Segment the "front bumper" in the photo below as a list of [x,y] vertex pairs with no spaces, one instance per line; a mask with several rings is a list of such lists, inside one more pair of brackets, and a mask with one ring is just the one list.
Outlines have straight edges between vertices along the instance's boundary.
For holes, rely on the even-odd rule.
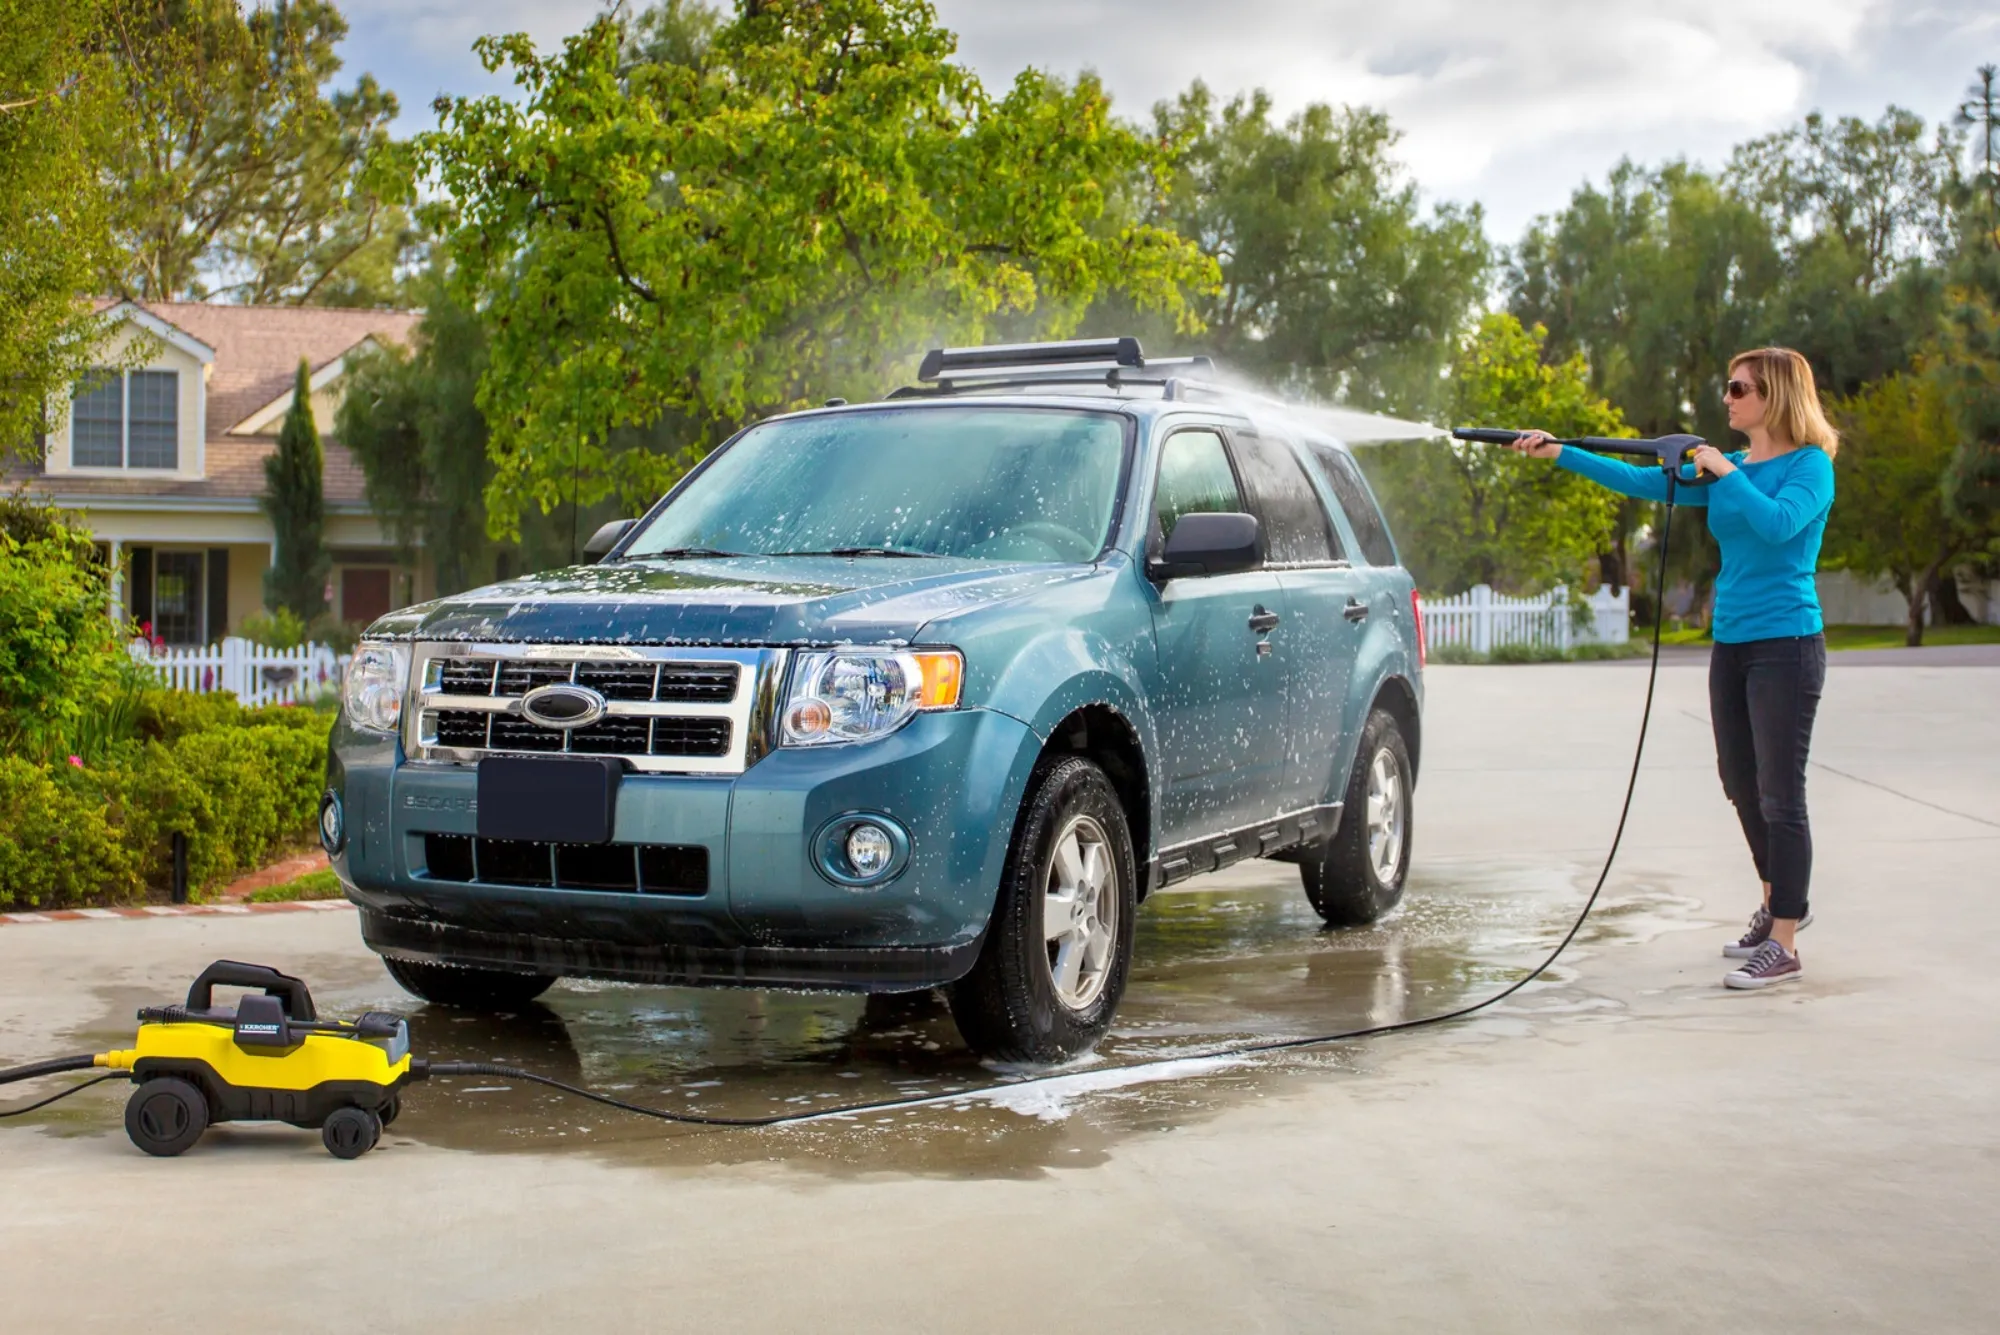
[[[992,909],[1021,797],[1040,744],[1025,724],[992,711],[970,709],[921,715],[891,737],[859,745],[775,751],[738,776],[627,774],[618,792],[612,843],[699,850],[707,865],[706,888],[689,894],[606,891],[443,879],[427,860],[443,836],[461,843],[477,831],[476,774],[471,767],[406,763],[398,740],[337,727],[329,783],[345,806],[347,838],[333,865],[362,912],[363,939],[385,956],[634,981],[891,990],[939,985],[971,969]],[[910,834],[910,855],[899,874],[864,889],[834,883],[815,866],[816,837],[830,822],[856,812],[888,815]]]

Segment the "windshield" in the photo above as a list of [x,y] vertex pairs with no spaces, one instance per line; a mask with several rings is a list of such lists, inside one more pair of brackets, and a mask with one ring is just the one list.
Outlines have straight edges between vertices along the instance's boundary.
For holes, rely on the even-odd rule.
[[745,433],[701,471],[639,535],[624,556],[691,554],[946,556],[978,560],[1086,563],[1106,545],[1124,454],[1123,420],[1111,414],[1065,410],[955,406],[820,415],[766,423]]

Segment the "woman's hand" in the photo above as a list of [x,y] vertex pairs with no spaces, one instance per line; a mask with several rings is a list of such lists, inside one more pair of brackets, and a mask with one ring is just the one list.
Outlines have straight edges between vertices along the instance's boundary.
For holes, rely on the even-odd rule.
[[1564,447],[1546,432],[1538,430],[1530,430],[1524,432],[1506,448],[1536,458],[1552,460],[1559,456]]
[[1693,461],[1698,471],[1719,478],[1736,471],[1737,466],[1721,451],[1712,445],[1704,443],[1694,450]]

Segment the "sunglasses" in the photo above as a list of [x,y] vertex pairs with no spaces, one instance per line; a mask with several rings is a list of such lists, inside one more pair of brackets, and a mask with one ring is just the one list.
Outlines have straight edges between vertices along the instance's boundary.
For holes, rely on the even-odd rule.
[[1724,388],[1724,397],[1729,400],[1739,400],[1756,392],[1756,387],[1751,382],[1732,378],[1726,384]]

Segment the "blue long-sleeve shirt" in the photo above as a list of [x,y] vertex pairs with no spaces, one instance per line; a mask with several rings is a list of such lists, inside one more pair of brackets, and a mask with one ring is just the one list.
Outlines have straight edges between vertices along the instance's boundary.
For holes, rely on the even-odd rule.
[[[1803,446],[1762,462],[1750,463],[1744,451],[1728,455],[1738,469],[1707,486],[1675,486],[1672,500],[1679,505],[1707,506],[1710,530],[1721,548],[1721,571],[1716,580],[1712,635],[1717,642],[1727,643],[1818,634],[1824,625],[1813,576],[1835,490],[1833,463],[1817,446]],[[1557,458],[1558,465],[1627,496],[1659,502],[1668,501],[1668,482],[1660,467],[1635,465],[1573,447],[1565,447]]]

